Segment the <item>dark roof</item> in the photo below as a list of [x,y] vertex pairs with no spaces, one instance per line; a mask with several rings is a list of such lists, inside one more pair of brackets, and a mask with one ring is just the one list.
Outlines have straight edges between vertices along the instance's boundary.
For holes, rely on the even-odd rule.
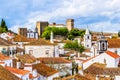
[[2,38],[0,38],[0,45],[4,46],[8,46],[13,45],[15,44],[11,44],[13,43]]
[[4,68],[1,66],[0,67],[0,80],[22,80],[16,76],[9,71]]
[[39,64],[35,64],[33,65],[33,69],[36,69],[40,75],[46,76],[47,77],[52,75],[58,72],[58,71],[44,64],[40,63]]

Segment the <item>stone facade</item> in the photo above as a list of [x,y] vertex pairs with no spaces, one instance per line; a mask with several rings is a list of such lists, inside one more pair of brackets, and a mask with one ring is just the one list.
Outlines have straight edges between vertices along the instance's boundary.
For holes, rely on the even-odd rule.
[[67,19],[66,24],[67,29],[68,27],[68,31],[72,30],[74,27],[74,19]]
[[38,22],[37,21],[36,26],[38,30],[38,35],[41,36],[44,30],[49,24],[48,22]]

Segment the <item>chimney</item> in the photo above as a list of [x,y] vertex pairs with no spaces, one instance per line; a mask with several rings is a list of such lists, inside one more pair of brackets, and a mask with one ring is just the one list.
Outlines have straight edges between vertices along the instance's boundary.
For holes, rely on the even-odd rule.
[[18,70],[21,66],[21,62],[19,61],[17,61],[16,67]]
[[52,43],[54,43],[53,36],[53,32],[51,30],[50,41]]

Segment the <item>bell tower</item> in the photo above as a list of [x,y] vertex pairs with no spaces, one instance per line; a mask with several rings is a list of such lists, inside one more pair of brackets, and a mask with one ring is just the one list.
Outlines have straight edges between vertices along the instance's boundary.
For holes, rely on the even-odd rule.
[[98,45],[97,43],[98,47],[98,53],[100,54],[106,51],[108,47],[108,43],[104,36],[103,37],[103,32],[100,36],[100,39],[97,41]]
[[86,31],[84,37],[84,44],[85,48],[91,48],[92,44],[91,39],[91,35],[88,28],[86,28]]

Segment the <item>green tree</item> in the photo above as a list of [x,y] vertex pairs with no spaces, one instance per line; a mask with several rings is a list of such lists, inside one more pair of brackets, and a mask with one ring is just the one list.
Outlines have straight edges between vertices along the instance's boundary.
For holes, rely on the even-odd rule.
[[74,28],[76,29],[72,29],[68,34],[68,39],[71,40],[78,36],[79,36],[83,37],[85,33],[85,30],[81,30]]
[[42,37],[46,38],[47,39],[51,38],[50,37],[51,30],[54,34],[55,35],[61,35],[66,37],[68,33],[68,29],[67,28],[63,28],[53,27],[46,27],[44,33],[43,31]]
[[120,37],[120,29],[118,32],[118,37]]
[[0,29],[0,33],[7,32],[8,30],[6,23],[4,20],[4,19],[1,20]]
[[76,41],[72,42],[67,42],[64,46],[64,48],[71,49],[77,51],[81,53],[85,50],[85,48],[82,44],[78,44],[78,42]]

